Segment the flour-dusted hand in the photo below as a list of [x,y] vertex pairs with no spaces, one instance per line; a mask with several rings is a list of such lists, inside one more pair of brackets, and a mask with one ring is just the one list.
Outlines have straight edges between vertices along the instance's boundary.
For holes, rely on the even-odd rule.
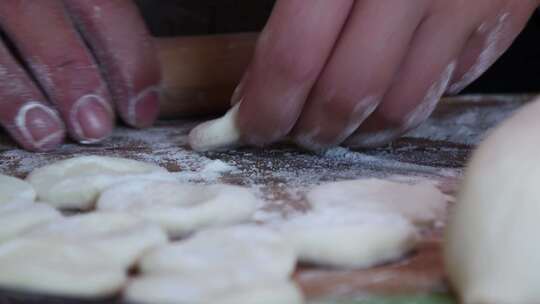
[[79,143],[93,143],[101,141],[109,135],[114,127],[116,112],[129,126],[142,127],[151,125],[159,113],[158,88],[160,81],[160,72],[157,56],[150,36],[134,3],[127,0],[53,0],[43,1],[21,0],[2,0],[0,4],[0,26],[5,34],[0,42],[0,123],[18,144],[29,150],[38,151],[51,150],[63,142],[67,131],[70,137]]
[[370,147],[387,143],[420,124],[431,114],[444,92],[457,93],[482,74],[512,43],[538,5],[538,0],[515,1],[511,0],[421,0],[405,1],[383,0],[312,0],[278,0],[273,13],[259,40],[254,57],[233,98],[233,103],[241,102],[237,123],[245,144],[266,145],[290,136],[300,145],[310,149],[320,149],[344,143],[356,147]]

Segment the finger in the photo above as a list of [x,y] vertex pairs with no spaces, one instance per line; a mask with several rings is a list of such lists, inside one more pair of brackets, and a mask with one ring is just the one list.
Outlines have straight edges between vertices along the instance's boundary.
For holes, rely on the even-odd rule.
[[20,144],[25,149],[33,151],[46,151],[54,149],[64,140],[65,134],[63,123],[56,111],[45,103],[45,98],[25,72],[18,64],[3,44],[0,44],[0,123],[16,142]]
[[[528,6],[524,6],[522,1],[521,5],[513,9],[504,9],[493,17],[488,19],[479,26],[465,47],[463,52],[459,58],[459,62],[456,72],[448,89],[447,94],[458,94],[476,80],[492,66],[512,44],[520,32],[522,31],[534,10]],[[514,3],[510,5],[517,6]],[[512,10],[512,14],[508,13]]]
[[92,57],[67,16],[60,0],[39,1],[25,0],[2,0],[0,4],[0,23],[7,34],[16,47],[24,61],[40,84],[42,88],[61,114],[72,138],[83,143],[92,143],[100,141],[108,136],[112,131],[114,122],[110,99],[105,83],[101,78],[99,70]]
[[297,143],[309,149],[319,149],[340,144],[356,130],[365,119],[373,112],[391,83],[393,77],[406,53],[418,25],[422,20],[425,10],[421,5],[413,5],[408,1],[357,1],[339,42],[310,95],[293,133]]
[[471,25],[453,22],[458,18],[444,9],[442,13],[431,14],[418,29],[408,54],[394,80],[392,85],[377,109],[366,121],[352,137],[347,140],[346,144],[355,147],[370,147],[382,145],[394,139],[423,122],[432,112],[446,89],[455,70],[457,59],[470,34],[473,30]]
[[65,5],[77,24],[83,36],[89,44],[101,67],[105,72],[105,76],[108,83],[119,114],[126,123],[134,127],[146,127],[152,125],[159,113],[159,92],[161,77],[157,54],[153,42],[139,13],[133,1],[119,0],[64,0]]
[[263,145],[273,142],[287,135],[293,127],[300,113],[303,104],[330,54],[348,15],[354,1],[350,0],[312,0],[307,6],[305,0],[278,0],[272,15],[258,42],[253,60],[250,65],[249,76],[240,85],[242,96],[237,98],[236,102],[242,101],[240,106],[238,124],[242,133],[243,139],[248,144]]

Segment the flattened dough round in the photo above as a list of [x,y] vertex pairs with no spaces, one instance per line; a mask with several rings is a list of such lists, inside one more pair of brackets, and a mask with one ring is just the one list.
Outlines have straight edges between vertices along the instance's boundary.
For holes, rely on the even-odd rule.
[[189,239],[185,241],[157,248],[143,258],[140,264],[141,271],[145,274],[177,274],[185,277],[208,276],[217,276],[224,273],[227,279],[238,282],[251,282],[258,279],[285,280],[289,278],[296,266],[296,257],[295,253],[279,234],[268,228],[253,226],[243,225],[229,228],[217,228],[199,232]]
[[13,202],[28,201],[33,202],[36,198],[36,193],[32,185],[20,179],[0,174],[0,205]]
[[67,209],[91,209],[99,194],[108,187],[116,183],[132,179],[150,178],[167,179],[167,171],[161,167],[151,164],[128,159],[98,156],[84,156],[65,160],[35,170],[27,177],[27,181],[37,190],[38,199],[49,203],[58,208]]
[[151,249],[164,244],[168,241],[166,234],[160,227],[129,215],[116,213],[92,213],[61,218],[42,226],[36,228],[25,235],[26,238],[46,240],[75,244],[82,244],[95,247],[108,256],[109,260],[122,267],[127,268],[134,264],[145,252]]
[[233,282],[212,277],[187,278],[179,276],[169,275],[162,276],[146,276],[133,280],[128,286],[125,292],[125,297],[130,303],[143,304],[210,304],[214,303],[231,304],[299,304],[303,303],[303,297],[298,288],[291,281],[257,281],[247,285],[237,285]]
[[40,240],[20,239],[0,245],[0,287],[12,290],[81,298],[101,298],[110,296],[118,292],[127,281],[125,270],[116,266],[108,260],[106,255],[93,247]]
[[173,237],[183,236],[198,229],[214,226],[221,226],[239,223],[249,219],[258,207],[259,202],[249,190],[241,187],[226,185],[215,185],[205,186],[201,185],[181,184],[176,182],[158,181],[134,181],[116,185],[102,194],[97,204],[98,210],[107,211],[126,212],[136,216],[160,224]]
[[413,185],[378,179],[361,179],[324,184],[313,189],[307,194],[307,199],[315,209],[323,209],[327,207],[332,207],[347,206],[351,208],[357,208],[366,211],[395,213],[405,217],[414,223],[421,225],[432,224],[445,218],[447,205],[449,198],[438,189],[434,183],[426,181],[418,183]]
[[419,238],[418,232],[412,223],[401,216],[390,214],[363,212],[350,208],[329,208],[325,210],[315,211],[290,219],[284,223],[280,223],[278,229],[282,232],[284,237],[296,251],[300,261],[321,265],[343,268],[367,268],[385,263],[401,258],[415,246]]
[[16,201],[14,202],[0,205],[0,244],[15,238],[25,233],[35,227],[61,218],[61,214],[55,209],[45,204],[39,203],[35,203],[28,201]]
[[540,222],[540,146],[539,141],[540,119],[540,98],[520,110],[492,133],[487,138],[474,153],[466,171],[459,192],[457,202],[452,210],[446,232],[445,249],[445,264],[449,278],[464,304],[491,303],[540,303]]

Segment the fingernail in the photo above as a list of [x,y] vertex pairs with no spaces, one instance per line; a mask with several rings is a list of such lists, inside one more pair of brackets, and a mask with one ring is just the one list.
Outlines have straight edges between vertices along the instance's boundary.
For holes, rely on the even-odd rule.
[[447,91],[448,94],[453,95],[457,95],[470,85],[486,72],[493,62],[496,57],[495,51],[492,46],[484,49],[477,60],[477,62],[458,80],[450,85]]
[[20,109],[16,117],[16,125],[27,143],[39,151],[48,151],[55,148],[64,141],[65,134],[63,124],[58,114],[53,110],[37,102],[29,102]]
[[376,109],[382,100],[381,95],[371,95],[360,99],[348,114],[349,117],[339,122],[344,124],[338,125],[334,123],[334,127],[338,128],[339,132],[323,132],[323,130],[330,131],[329,127],[322,129],[319,127],[324,125],[329,126],[328,122],[323,121],[317,122],[312,122],[312,130],[306,133],[299,133],[295,138],[295,142],[302,147],[314,151],[321,151],[341,144],[355,132],[360,126]]
[[[458,95],[466,88],[481,76],[488,68],[487,64],[480,59],[477,63],[458,80],[448,86],[446,93],[450,95]],[[480,58],[484,57],[482,54]]]
[[221,150],[238,146],[240,143],[240,132],[237,126],[236,121],[240,104],[239,103],[234,107],[224,116],[218,119],[203,123],[192,130],[189,135],[189,141],[190,145],[193,150],[202,152],[204,151]]
[[112,112],[105,100],[101,96],[90,94],[82,97],[77,101],[73,109],[74,113],[71,118],[75,134],[80,143],[87,144],[95,143],[103,140],[112,133],[113,125],[113,121]]
[[[510,14],[505,13],[499,16],[498,24],[487,34],[485,44],[475,63],[465,75],[463,75],[461,79],[450,85],[447,94],[456,95],[460,93],[481,76],[494,64],[504,51],[500,46],[500,42],[502,38],[503,30]],[[487,31],[484,24],[477,30],[484,33]]]
[[318,152],[328,148],[328,146],[324,146],[315,139],[320,135],[321,131],[321,127],[317,127],[315,128],[309,132],[305,133],[301,133],[295,136],[294,141],[297,145],[305,149]]
[[447,67],[440,76],[439,80],[432,84],[421,103],[417,106],[415,110],[408,114],[405,118],[402,130],[408,131],[409,130],[416,127],[427,119],[435,110],[440,100],[443,96],[447,89],[456,67],[457,66],[456,61],[452,61]]
[[449,95],[459,95],[467,86],[460,83],[456,83],[451,85],[450,85],[446,93]]
[[133,127],[142,128],[148,127],[152,125],[158,117],[159,113],[159,88],[155,86],[146,89],[139,93],[138,96],[133,99],[130,104],[130,110],[129,117],[130,123]]
[[373,114],[383,99],[382,95],[371,95],[373,96],[368,96],[363,99],[358,103],[356,105],[351,113],[349,118],[342,133],[336,139],[336,143],[340,144],[350,137],[354,133],[369,116]]

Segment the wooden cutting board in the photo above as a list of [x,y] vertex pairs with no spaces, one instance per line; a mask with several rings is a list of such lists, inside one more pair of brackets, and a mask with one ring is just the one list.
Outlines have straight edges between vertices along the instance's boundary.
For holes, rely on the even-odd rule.
[[[57,160],[82,155],[92,154],[125,157],[158,163],[177,173],[179,179],[200,183],[226,182],[250,187],[269,202],[261,216],[282,216],[308,210],[302,194],[310,187],[324,182],[355,178],[400,176],[415,179],[429,179],[439,181],[443,190],[449,194],[454,190],[471,151],[486,131],[528,100],[528,96],[465,96],[444,101],[430,120],[416,131],[386,147],[372,150],[353,150],[337,148],[322,154],[312,154],[287,145],[279,145],[266,149],[244,149],[229,152],[200,154],[190,151],[187,146],[187,133],[198,121],[161,121],[153,128],[145,130],[133,130],[121,127],[117,129],[112,137],[100,145],[82,146],[70,143],[51,153],[31,153],[20,150],[5,136],[0,136],[0,173],[23,177],[33,169]],[[359,296],[372,295],[390,296],[447,291],[441,260],[441,229],[434,229],[424,232],[424,241],[417,251],[397,263],[363,271],[335,270],[301,266],[294,277],[311,301],[324,298],[351,299]],[[0,295],[0,303],[27,303],[29,298],[19,295],[9,297],[6,293]],[[231,168],[223,171],[214,170],[216,162],[226,162]],[[448,298],[442,298],[439,303],[448,303]],[[400,302],[393,303],[408,303],[401,298]]]

